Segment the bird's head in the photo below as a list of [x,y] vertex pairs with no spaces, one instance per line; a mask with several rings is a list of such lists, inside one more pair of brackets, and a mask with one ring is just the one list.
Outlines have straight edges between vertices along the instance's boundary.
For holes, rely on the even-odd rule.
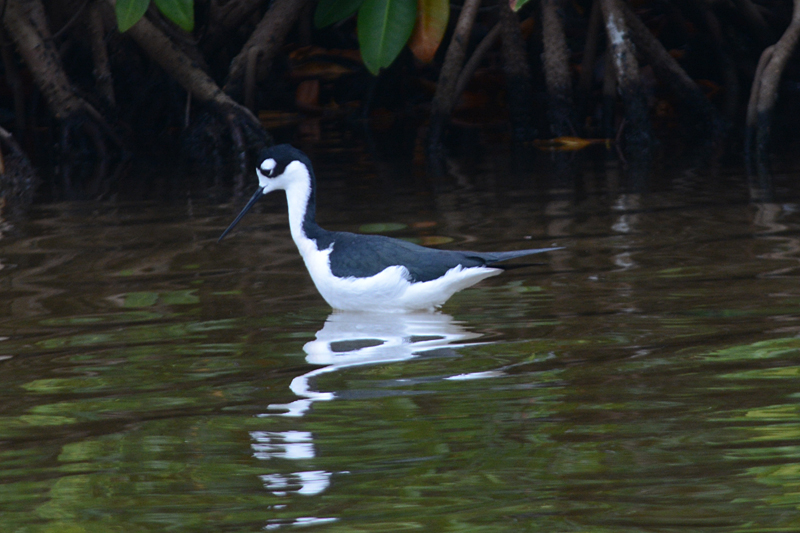
[[287,189],[299,181],[307,183],[310,166],[309,158],[301,151],[288,144],[282,144],[261,150],[258,159],[259,163],[256,169],[261,195],[280,189]]
[[259,184],[258,188],[254,194],[236,218],[219,238],[218,242],[222,240],[238,223],[251,208],[262,196],[279,189],[287,190],[298,187],[306,190],[310,194],[313,183],[310,159],[301,151],[288,144],[282,144],[263,149],[259,154],[256,172]]

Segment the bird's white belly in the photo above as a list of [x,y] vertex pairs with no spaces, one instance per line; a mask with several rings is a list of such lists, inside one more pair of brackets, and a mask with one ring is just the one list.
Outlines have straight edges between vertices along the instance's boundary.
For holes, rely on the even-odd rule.
[[400,312],[433,309],[440,306],[456,292],[475,284],[484,279],[501,273],[502,269],[485,267],[475,267],[465,268],[458,266],[449,270],[441,278],[424,282],[409,282],[407,268],[400,266],[391,266],[369,278],[341,278],[332,274],[329,263],[330,249],[319,251],[316,246],[304,247],[298,245],[308,270],[315,285],[322,296],[333,309],[357,311]]

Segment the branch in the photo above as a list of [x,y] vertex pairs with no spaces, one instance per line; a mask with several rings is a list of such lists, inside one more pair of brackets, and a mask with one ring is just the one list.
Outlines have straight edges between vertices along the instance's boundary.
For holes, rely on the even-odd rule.
[[[263,79],[270,69],[272,62],[278,50],[282,46],[289,31],[292,27],[309,0],[275,0],[239,53],[232,61],[224,91],[228,94],[238,98],[243,92],[245,75],[249,59],[253,53],[258,55],[258,78]],[[250,73],[251,79],[255,79],[254,73]]]

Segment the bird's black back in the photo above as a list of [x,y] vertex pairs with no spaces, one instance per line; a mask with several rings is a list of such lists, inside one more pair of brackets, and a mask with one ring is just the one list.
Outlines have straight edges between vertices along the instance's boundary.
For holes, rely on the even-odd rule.
[[459,265],[465,268],[484,266],[493,266],[497,262],[542,252],[545,249],[524,250],[508,252],[477,252],[442,250],[423,247],[405,241],[378,235],[361,235],[344,232],[329,232],[319,228],[320,232],[314,237],[319,249],[326,249],[333,243],[333,249],[329,257],[332,273],[338,277],[353,277],[360,278],[371,277],[388,267],[397,265],[404,266],[409,272],[410,281],[415,282],[431,281],[442,276],[449,270]]

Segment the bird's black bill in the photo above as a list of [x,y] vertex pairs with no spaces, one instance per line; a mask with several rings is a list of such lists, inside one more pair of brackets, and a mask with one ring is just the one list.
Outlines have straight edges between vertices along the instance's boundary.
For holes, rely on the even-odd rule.
[[236,218],[221,235],[218,240],[219,242],[233,229],[256,202],[260,198],[264,195],[263,190],[260,186]]

